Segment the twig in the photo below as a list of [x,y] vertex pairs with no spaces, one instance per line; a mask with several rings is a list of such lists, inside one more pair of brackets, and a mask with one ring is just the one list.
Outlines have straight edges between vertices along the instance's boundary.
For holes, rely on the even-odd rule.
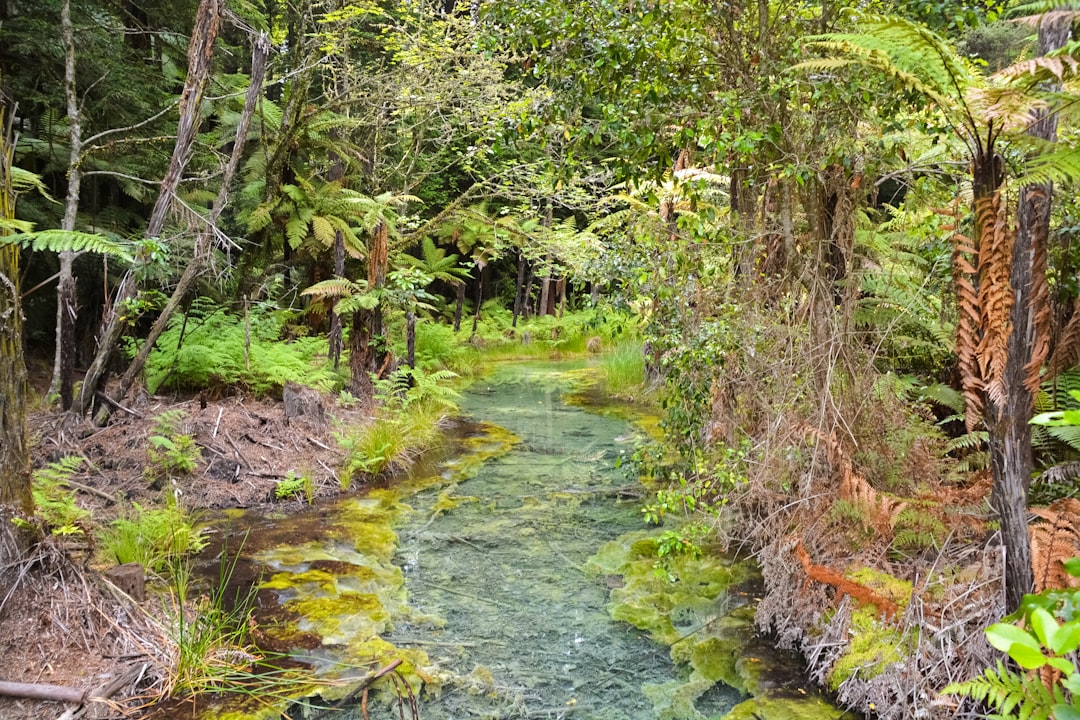
[[65,480],[66,484],[74,488],[100,497],[111,503],[115,502],[116,498],[98,489],[75,481],[70,479]]
[[109,397],[104,392],[98,392],[94,394],[98,399],[116,409],[123,411],[128,414],[137,418],[142,419],[143,416],[139,413],[126,407]]
[[330,447],[316,439],[312,437],[306,438],[313,444],[325,450],[331,451]]
[[212,439],[216,439],[216,437],[223,414],[224,408],[219,406],[219,412],[218,417],[212,432]]
[[518,609],[511,605],[494,599],[481,597],[460,591],[441,585],[429,582],[425,582],[428,586],[453,594],[457,595],[480,602],[486,603],[514,610]]

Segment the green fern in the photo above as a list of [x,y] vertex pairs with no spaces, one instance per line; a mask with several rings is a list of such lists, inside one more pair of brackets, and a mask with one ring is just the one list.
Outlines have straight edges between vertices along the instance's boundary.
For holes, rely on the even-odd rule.
[[126,247],[100,234],[50,229],[39,231],[18,233],[0,237],[0,246],[15,244],[37,251],[62,252],[90,252],[119,258],[131,263],[132,258]]
[[74,495],[68,486],[68,481],[82,466],[83,458],[79,456],[67,456],[33,472],[32,489],[36,513],[53,535],[85,535],[85,526],[90,517],[90,512],[76,504]]
[[999,714],[993,717],[1012,717],[1019,707],[1019,717],[1035,720],[1049,720],[1055,699],[1043,684],[1037,675],[1031,676],[1011,671],[999,660],[994,668],[987,668],[983,674],[964,682],[951,684],[942,690],[943,694],[960,695],[990,706]]

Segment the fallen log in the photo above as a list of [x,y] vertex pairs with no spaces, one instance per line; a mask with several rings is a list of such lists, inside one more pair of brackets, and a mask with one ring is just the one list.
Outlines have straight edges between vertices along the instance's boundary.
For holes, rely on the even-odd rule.
[[86,693],[83,689],[64,686],[34,683],[23,683],[0,681],[0,695],[32,699],[57,701],[82,704]]

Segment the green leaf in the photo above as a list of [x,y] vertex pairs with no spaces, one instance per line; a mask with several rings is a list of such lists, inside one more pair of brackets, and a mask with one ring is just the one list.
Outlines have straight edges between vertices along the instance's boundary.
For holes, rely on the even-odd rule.
[[1054,637],[1057,632],[1059,627],[1057,622],[1049,612],[1041,608],[1035,608],[1030,615],[1029,621],[1038,638],[1042,645],[1053,650]]
[[1080,557],[1074,558],[1063,561],[1062,565],[1067,573],[1071,576],[1076,577],[1080,577]]
[[1042,667],[1047,664],[1048,660],[1044,654],[1038,649],[1034,649],[1026,645],[1015,643],[1009,648],[1008,653],[1013,660],[1022,667],[1026,669],[1036,669]]
[[1058,658],[1048,658],[1047,664],[1065,674],[1070,674],[1074,672],[1075,668],[1073,664],[1063,658]]
[[1080,646],[1080,620],[1073,620],[1061,626],[1056,632],[1051,643],[1047,646],[1056,654],[1061,655],[1065,655],[1074,651]]
[[997,623],[987,628],[986,633],[988,641],[992,646],[1001,651],[1010,653],[1014,644],[1038,651],[1040,646],[1037,640],[1028,632],[1014,625],[1006,623]]
[[1052,708],[1053,716],[1055,720],[1080,720],[1080,711],[1077,710],[1076,707],[1070,704],[1055,704]]

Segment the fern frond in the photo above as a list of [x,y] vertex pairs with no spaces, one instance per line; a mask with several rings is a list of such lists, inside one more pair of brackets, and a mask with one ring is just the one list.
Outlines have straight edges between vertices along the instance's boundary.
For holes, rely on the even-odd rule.
[[1022,178],[1023,182],[1031,184],[1039,184],[1051,182],[1064,183],[1074,182],[1080,179],[1080,147],[1069,147],[1059,142],[1052,151],[1036,155],[1028,163]]
[[100,234],[53,229],[33,232],[26,232],[0,237],[0,245],[18,244],[36,251],[63,252],[89,252],[119,258],[129,262],[132,258],[126,247]]
[[310,296],[317,300],[333,299],[350,296],[366,286],[366,281],[355,282],[342,277],[334,277],[315,284],[303,290],[300,294]]
[[955,413],[960,414],[964,413],[965,405],[964,398],[962,393],[954,388],[943,383],[932,383],[918,388],[918,392],[922,399],[931,401],[951,410]]

